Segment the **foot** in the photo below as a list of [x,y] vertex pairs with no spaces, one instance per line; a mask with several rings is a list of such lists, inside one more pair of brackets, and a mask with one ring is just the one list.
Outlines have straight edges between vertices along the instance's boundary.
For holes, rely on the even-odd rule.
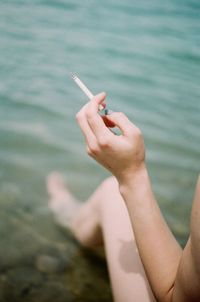
[[53,172],[48,176],[47,181],[47,190],[50,197],[48,204],[50,211],[52,212],[55,219],[57,223],[61,226],[70,228],[70,226],[72,219],[78,210],[80,206],[80,202],[75,199],[73,195],[72,195],[64,184],[64,182],[62,176],[57,172]]

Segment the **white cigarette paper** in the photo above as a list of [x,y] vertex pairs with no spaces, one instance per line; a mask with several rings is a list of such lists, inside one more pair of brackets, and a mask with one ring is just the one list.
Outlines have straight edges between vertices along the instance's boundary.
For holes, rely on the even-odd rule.
[[[90,100],[95,96],[92,93],[85,85],[78,77],[77,75],[73,74],[71,74],[71,76],[72,78],[82,91],[87,95]],[[104,108],[100,103],[99,108],[100,111],[104,109]]]

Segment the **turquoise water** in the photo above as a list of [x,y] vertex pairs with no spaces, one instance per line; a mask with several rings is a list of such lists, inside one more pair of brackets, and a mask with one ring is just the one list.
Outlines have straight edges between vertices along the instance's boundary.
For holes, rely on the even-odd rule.
[[124,111],[143,131],[147,150],[147,160],[157,198],[167,220],[180,242],[184,244],[188,234],[189,213],[195,184],[200,168],[200,67],[200,1],[164,1],[152,0],[148,1],[116,0],[88,1],[72,0],[64,1],[26,0],[0,1],[0,180],[1,212],[7,200],[15,200],[15,206],[19,209],[30,209],[36,216],[47,210],[47,198],[45,186],[45,178],[51,170],[58,170],[63,173],[72,191],[84,200],[108,173],[86,155],[83,138],[74,118],[75,114],[87,99],[68,77],[68,71],[77,72],[94,93],[106,91],[108,95],[108,105],[114,110]]

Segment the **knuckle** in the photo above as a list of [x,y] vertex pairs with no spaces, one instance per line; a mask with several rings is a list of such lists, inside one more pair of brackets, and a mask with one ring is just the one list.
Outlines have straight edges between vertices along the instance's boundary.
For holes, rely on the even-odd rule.
[[100,147],[105,147],[103,148],[108,147],[110,146],[110,141],[108,137],[104,135],[104,136],[99,137],[99,140],[98,140]]
[[87,147],[87,152],[89,156],[94,156],[98,154],[99,152],[99,148],[97,144],[92,144],[94,145],[89,145],[91,146]]
[[91,150],[92,155],[98,155],[99,151],[99,148],[97,146],[93,146],[92,145]]
[[127,129],[130,135],[135,136],[135,128],[133,124],[129,124],[127,127]]
[[90,148],[87,146],[86,149],[88,155],[91,156],[92,156],[92,152]]
[[129,131],[130,135],[133,139],[138,138],[138,139],[142,137],[142,133],[140,129],[136,127],[132,126],[130,126]]
[[83,112],[81,111],[79,111],[76,115],[76,119],[78,122],[82,120],[84,115],[83,116]]
[[135,139],[135,133],[134,129],[129,129],[129,135],[132,140]]
[[135,136],[139,138],[140,137],[142,137],[142,133],[140,129],[138,128],[136,128],[135,131]]
[[91,111],[89,109],[86,113],[86,117],[88,120],[92,120],[93,119],[93,115]]

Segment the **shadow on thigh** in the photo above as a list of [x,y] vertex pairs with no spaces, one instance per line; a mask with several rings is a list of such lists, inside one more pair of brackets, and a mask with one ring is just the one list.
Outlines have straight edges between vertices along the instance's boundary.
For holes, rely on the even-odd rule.
[[113,178],[108,178],[102,185],[102,198],[100,202],[101,225],[103,233],[106,254],[113,293],[115,301],[127,301],[125,302],[134,301],[142,302],[151,301],[155,301],[146,276],[137,248],[128,212],[123,199],[120,194],[117,181]]

